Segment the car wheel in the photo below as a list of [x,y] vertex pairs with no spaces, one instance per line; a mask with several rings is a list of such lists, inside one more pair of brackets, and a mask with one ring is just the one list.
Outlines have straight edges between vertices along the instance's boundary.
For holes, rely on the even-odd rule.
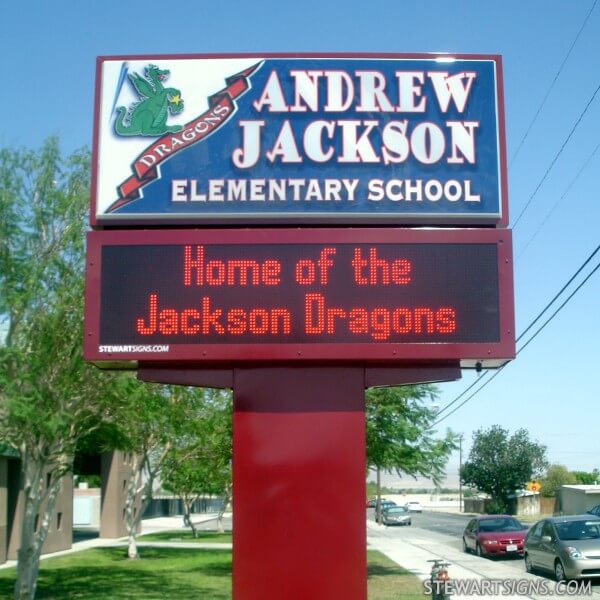
[[463,552],[468,553],[469,553],[469,549],[464,538],[462,538],[462,546]]
[[562,562],[558,559],[555,564],[555,570],[554,568],[555,578],[557,582],[566,581],[567,579]]
[[534,569],[529,556],[526,552],[524,558],[525,568],[528,573],[533,573]]
[[476,555],[480,557],[484,557],[485,556],[481,546],[479,543],[477,543],[476,548]]
[[410,520],[407,524],[408,526],[412,526],[410,525],[412,524]]

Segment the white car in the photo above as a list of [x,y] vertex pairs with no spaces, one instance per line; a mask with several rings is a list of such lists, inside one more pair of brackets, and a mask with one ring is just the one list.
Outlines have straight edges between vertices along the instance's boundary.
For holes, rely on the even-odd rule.
[[411,501],[406,503],[405,507],[409,510],[409,512],[421,513],[423,510],[422,505],[417,501]]

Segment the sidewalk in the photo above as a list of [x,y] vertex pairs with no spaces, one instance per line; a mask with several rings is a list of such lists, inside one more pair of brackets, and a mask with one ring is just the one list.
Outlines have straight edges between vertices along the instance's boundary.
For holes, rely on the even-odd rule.
[[[399,528],[401,535],[386,535],[386,527],[369,520],[367,524],[367,532],[368,548],[378,550],[423,581],[428,580],[431,567],[430,559],[441,558],[450,563],[449,572],[451,579],[460,585],[464,581],[467,588],[471,585],[475,591],[488,586],[488,593],[471,595],[455,593],[452,597],[463,600],[480,600],[484,597],[489,598],[503,598],[510,600],[537,599],[559,597],[571,597],[600,598],[600,586],[594,586],[592,595],[556,593],[556,582],[546,577],[527,573],[522,560],[515,559],[501,560],[491,560],[464,553],[457,538],[414,527]],[[508,585],[519,585],[518,590],[504,587],[504,582]]]

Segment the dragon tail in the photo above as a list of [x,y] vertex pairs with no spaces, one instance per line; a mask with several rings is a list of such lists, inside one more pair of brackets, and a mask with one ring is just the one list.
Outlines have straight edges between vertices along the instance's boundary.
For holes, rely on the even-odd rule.
[[136,132],[132,131],[131,127],[125,126],[124,122],[127,111],[126,107],[122,106],[117,109],[118,110],[118,114],[115,120],[114,129],[116,134],[122,136],[127,136],[136,135]]

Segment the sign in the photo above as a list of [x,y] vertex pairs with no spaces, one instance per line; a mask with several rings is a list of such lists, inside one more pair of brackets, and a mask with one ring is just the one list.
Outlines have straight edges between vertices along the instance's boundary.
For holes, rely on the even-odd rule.
[[501,68],[498,56],[396,55],[263,55],[108,57],[98,59],[97,75],[91,223],[97,227],[149,224],[236,224],[242,223],[347,224],[427,224],[508,225]]
[[511,243],[509,230],[335,230],[329,229],[295,230],[255,230],[105,231],[89,233],[85,357],[94,361],[271,361],[294,360],[376,361],[463,360],[463,366],[498,366],[514,356]]

